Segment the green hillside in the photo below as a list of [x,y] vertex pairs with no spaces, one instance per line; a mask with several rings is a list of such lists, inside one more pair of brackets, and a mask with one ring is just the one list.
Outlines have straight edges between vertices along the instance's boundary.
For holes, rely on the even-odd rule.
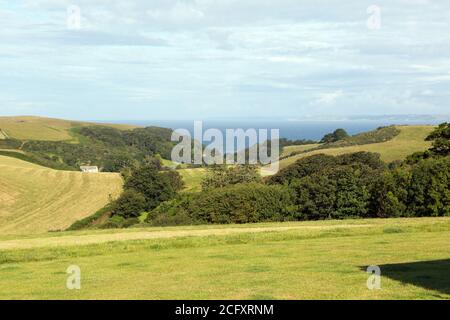
[[[281,160],[279,164],[281,169],[286,167],[302,158],[317,154],[322,154],[333,155],[333,156],[362,151],[372,152],[380,154],[382,160],[388,163],[397,160],[403,160],[407,156],[416,152],[426,150],[431,146],[431,142],[424,140],[432,132],[435,127],[433,126],[396,126],[400,131],[400,133],[392,139],[385,142],[351,146],[330,148],[326,149],[320,149],[302,153]],[[270,171],[268,167],[263,167],[260,173],[264,176],[270,175],[275,173]]]
[[[75,121],[56,119],[32,116],[19,116],[15,117],[0,117],[0,139],[7,137],[22,140],[34,140],[57,141],[73,140],[75,136],[70,132],[73,128],[93,125],[94,123]],[[125,130],[136,128],[138,126],[113,124],[95,124],[98,125]]]

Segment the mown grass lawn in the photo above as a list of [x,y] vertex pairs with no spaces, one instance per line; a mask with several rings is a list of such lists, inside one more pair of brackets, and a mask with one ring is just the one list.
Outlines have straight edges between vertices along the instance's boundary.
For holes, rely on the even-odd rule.
[[[420,219],[359,220],[293,223],[282,224],[278,223],[243,226],[224,226],[160,228],[81,232],[81,236],[96,237],[114,235],[110,242],[85,245],[73,243],[71,239],[77,232],[36,235],[32,240],[43,240],[37,247],[26,249],[5,245],[6,241],[15,240],[10,237],[0,237],[0,299],[294,299],[450,299],[450,218],[425,218]],[[381,266],[382,277],[381,290],[369,290],[366,285],[368,275],[365,270],[368,265]],[[78,265],[81,269],[81,290],[67,290],[66,285],[68,265]],[[141,240],[127,240],[122,234],[146,234],[153,232],[170,232],[172,236]],[[62,242],[52,248],[54,239]],[[208,230],[208,234],[198,235],[201,230]],[[32,241],[27,237],[17,240]]]

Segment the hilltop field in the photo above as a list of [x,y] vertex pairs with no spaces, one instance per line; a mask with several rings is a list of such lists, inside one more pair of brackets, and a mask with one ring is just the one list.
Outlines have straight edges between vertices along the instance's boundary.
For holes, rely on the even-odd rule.
[[[282,169],[294,163],[299,159],[318,154],[325,154],[334,156],[362,151],[377,153],[381,154],[381,159],[387,163],[397,160],[404,160],[407,156],[416,152],[427,150],[431,146],[431,142],[424,140],[433,130],[434,126],[395,126],[400,130],[399,134],[389,141],[377,143],[350,146],[322,149],[316,149],[320,145],[315,144],[309,145],[289,147],[284,152],[285,156],[295,151],[302,151],[302,153],[282,159],[279,163],[279,168]],[[261,175],[266,176],[274,174],[268,167],[261,168]]]
[[[68,141],[77,142],[76,137],[72,134],[70,130],[76,127],[80,127],[93,125],[93,123],[67,120],[55,119],[31,116],[19,116],[15,117],[0,117],[0,139],[7,137],[22,140],[62,141]],[[126,130],[136,128],[137,126],[130,125],[108,124],[103,124],[95,123],[97,125],[116,128],[122,130]]]

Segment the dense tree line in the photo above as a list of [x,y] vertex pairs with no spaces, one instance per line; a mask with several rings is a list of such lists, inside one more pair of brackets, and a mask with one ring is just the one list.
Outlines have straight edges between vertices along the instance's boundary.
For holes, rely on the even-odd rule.
[[22,149],[32,155],[36,162],[56,168],[60,167],[78,170],[81,165],[97,165],[102,171],[109,172],[118,172],[124,168],[131,167],[138,163],[142,163],[147,158],[152,157],[157,154],[169,159],[174,143],[170,141],[172,130],[168,129],[155,127],[141,128],[123,131],[117,129],[100,126],[90,126],[72,129],[81,143],[69,143],[62,141],[28,141],[23,144]]
[[182,195],[171,201],[162,203],[158,208],[151,212],[148,218],[148,222],[154,225],[201,224],[211,224],[248,223],[271,221],[281,221],[296,220],[294,198],[294,194],[289,188],[278,185],[271,186],[263,184],[253,183],[249,184],[243,184],[229,185],[225,187],[212,189],[198,193]]
[[382,162],[378,154],[361,152],[339,156],[317,155],[302,159],[268,179],[265,183],[246,183],[247,176],[223,169],[212,173],[207,179],[206,187],[202,193],[180,195],[170,201],[161,203],[148,217],[148,222],[155,225],[191,224],[202,223],[238,223],[264,221],[309,220],[381,217],[450,216],[450,159],[448,151],[448,124],[444,124],[432,133],[428,139],[433,140],[433,147],[428,151],[414,156],[414,161],[409,160],[388,165]]
[[209,167],[207,175],[203,178],[202,185],[202,190],[206,191],[206,190],[223,187],[236,184],[243,183],[262,182],[262,179],[260,175],[256,166],[250,165],[239,165],[233,166],[221,165]]

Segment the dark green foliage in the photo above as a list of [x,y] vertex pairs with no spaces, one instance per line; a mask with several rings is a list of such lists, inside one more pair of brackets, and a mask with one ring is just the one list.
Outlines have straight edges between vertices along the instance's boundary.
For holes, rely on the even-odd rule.
[[351,136],[345,137],[341,139],[334,142],[328,142],[324,145],[319,147],[319,149],[339,147],[377,143],[384,142],[391,140],[401,132],[394,126],[389,126],[387,127],[380,127],[373,131],[367,132],[362,133]]
[[422,161],[410,168],[410,177],[408,189],[408,193],[407,210],[417,216],[435,216],[450,215],[450,157],[438,159],[430,159]]
[[280,171],[268,179],[268,183],[289,184],[295,179],[299,179],[313,174],[318,173],[327,168],[353,164],[364,164],[373,169],[380,169],[385,167],[384,163],[381,160],[379,154],[367,152],[358,152],[351,154],[347,154],[336,157],[323,154],[320,154],[300,159],[295,163]]
[[450,157],[444,158],[435,158],[423,159],[411,165],[406,164],[386,173],[381,180],[376,181],[373,190],[372,199],[372,209],[374,216],[379,217],[402,216],[450,216]]
[[276,174],[272,176],[268,179],[268,183],[271,184],[275,183],[282,184],[288,184],[295,179],[299,179],[315,173],[327,167],[338,165],[335,157],[323,154],[319,154],[304,158],[297,161],[293,164],[281,170]]
[[0,150],[0,155],[6,156],[14,158],[36,164],[48,167],[57,170],[63,170],[72,171],[73,168],[65,164],[58,162],[55,158],[49,157],[40,157],[34,154],[30,153],[23,153],[12,151]]
[[163,203],[149,215],[148,222],[154,225],[197,224],[204,224],[208,223],[217,224],[242,223],[295,220],[296,218],[295,214],[294,195],[288,188],[281,186],[269,186],[261,184],[253,183],[251,184],[242,184],[232,185],[222,188],[208,190],[200,193],[183,195],[174,200]]
[[28,141],[22,146],[23,150],[33,154],[37,163],[48,166],[50,162],[65,166],[73,170],[79,170],[80,165],[97,165],[102,171],[109,172],[118,172],[124,168],[132,166],[136,163],[142,163],[147,157],[151,157],[158,154],[165,158],[169,158],[174,143],[170,141],[172,130],[162,128],[152,127],[123,131],[117,129],[100,126],[91,126],[71,129],[81,142],[77,144],[60,141]]
[[202,182],[202,189],[207,190],[213,188],[219,188],[235,184],[242,183],[261,182],[261,177],[256,166],[246,165],[239,165],[231,167],[224,165],[222,166],[213,166],[208,168],[208,173],[205,177]]
[[336,142],[344,139],[350,136],[348,134],[344,129],[338,129],[331,133],[327,134],[322,138],[320,142],[326,144]]
[[183,184],[182,179],[178,172],[174,171],[158,171],[157,167],[153,164],[148,164],[137,168],[131,173],[130,177],[126,179],[124,187],[127,190],[132,189],[140,193],[145,197],[146,205],[145,209],[149,210],[153,209],[162,202],[172,199],[176,194],[182,188]]
[[450,123],[444,123],[439,125],[439,127],[430,134],[427,138],[428,141],[433,141],[433,145],[430,150],[433,154],[441,156],[450,156]]
[[336,219],[360,217],[366,216],[368,212],[370,195],[370,189],[371,181],[378,175],[378,171],[362,164],[352,164],[325,168],[303,178],[293,181],[290,186],[296,193],[296,202],[301,218],[305,220],[332,219]]
[[124,220],[121,225],[120,227],[123,228],[128,228],[136,225],[140,223],[139,219],[137,218],[129,218],[125,220]]
[[144,195],[132,189],[124,191],[119,198],[114,202],[112,212],[112,216],[120,216],[126,219],[129,218],[134,218],[139,217],[141,213],[147,209],[147,200]]
[[404,204],[407,200],[407,177],[401,174],[397,167],[392,171],[388,171],[384,172],[374,180],[371,189],[371,195],[369,212],[370,212],[369,216],[382,218],[395,217],[399,217],[406,214],[406,205]]
[[341,155],[336,157],[336,161],[337,161],[339,165],[344,165],[361,164],[366,165],[373,169],[382,169],[387,168],[385,164],[381,159],[381,154],[369,152],[361,151],[359,152],[352,153]]
[[22,143],[20,140],[14,139],[0,139],[0,149],[18,149],[21,147]]
[[293,140],[292,140],[284,138],[280,138],[279,141],[279,145],[281,148],[286,146],[303,145],[314,144],[318,142],[314,140],[301,139]]
[[448,157],[450,154],[450,123],[443,123],[438,126],[426,139],[428,141],[433,141],[432,147],[430,149],[423,152],[417,152],[407,157],[406,162],[411,165],[415,164],[425,159],[441,157]]
[[79,230],[84,229],[91,227],[94,223],[106,215],[110,215],[113,209],[113,203],[109,203],[109,204],[102,208],[92,215],[85,218],[77,221],[68,228],[67,231]]

